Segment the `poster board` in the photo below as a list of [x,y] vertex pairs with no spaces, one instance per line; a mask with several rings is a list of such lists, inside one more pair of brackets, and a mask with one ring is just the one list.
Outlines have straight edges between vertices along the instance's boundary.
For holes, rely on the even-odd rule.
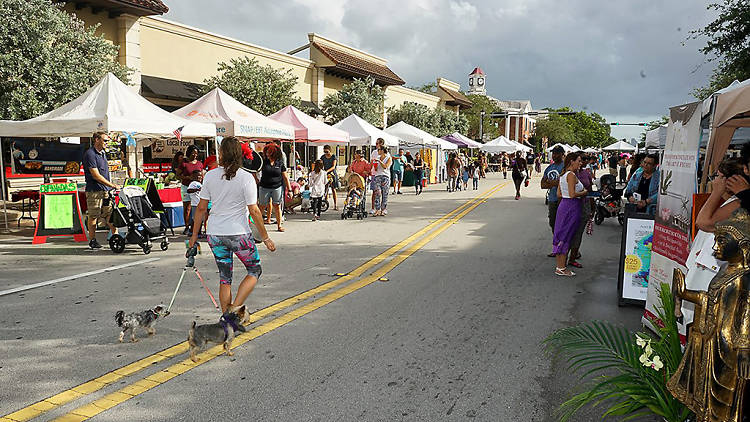
[[87,238],[84,229],[76,182],[68,183],[44,184],[40,186],[39,212],[32,244],[44,244],[49,236],[72,236],[76,242],[86,242]]
[[156,212],[164,212],[164,207],[161,198],[155,184],[153,180],[149,178],[129,178],[125,180],[124,186],[137,186],[142,188],[146,193],[147,197],[151,203],[152,209]]
[[151,145],[151,158],[165,158],[172,159],[177,151],[185,153],[188,147],[194,144],[194,139],[183,139],[179,140],[175,138],[171,138],[169,139],[156,139]]
[[[651,326],[651,320],[657,321],[655,305],[659,303],[660,284],[664,283],[671,286],[674,269],[680,269],[683,273],[687,272],[685,265],[690,249],[692,238],[692,222],[693,196],[697,190],[697,170],[700,144],[702,132],[700,127],[701,113],[700,102],[670,108],[670,119],[665,147],[659,170],[660,184],[654,228],[651,265],[647,299],[643,319],[644,324]],[[684,327],[680,327],[681,331],[684,335]]]
[[625,214],[625,222],[622,234],[618,280],[618,306],[633,305],[644,306],[646,302],[651,262],[653,238],[654,234],[654,217],[648,214],[634,213],[628,207]]

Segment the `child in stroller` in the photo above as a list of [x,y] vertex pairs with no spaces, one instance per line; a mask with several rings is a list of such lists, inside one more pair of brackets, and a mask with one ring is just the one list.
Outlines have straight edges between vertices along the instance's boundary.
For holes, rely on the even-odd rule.
[[365,188],[365,181],[359,174],[353,173],[349,176],[348,183],[347,194],[341,216],[341,219],[356,217],[359,220],[367,217],[364,198]]

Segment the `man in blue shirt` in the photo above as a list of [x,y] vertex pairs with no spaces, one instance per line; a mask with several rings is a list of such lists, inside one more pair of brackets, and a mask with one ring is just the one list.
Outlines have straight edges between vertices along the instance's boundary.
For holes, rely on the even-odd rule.
[[403,171],[405,164],[404,150],[399,148],[398,154],[393,156],[393,163],[391,169],[391,177],[393,185],[394,194],[402,194],[401,189],[403,178]]
[[108,191],[118,188],[115,184],[111,183],[108,163],[104,149],[105,142],[110,140],[107,134],[103,132],[95,132],[92,137],[92,146],[83,154],[83,163],[86,186],[86,196],[88,220],[88,228],[89,248],[98,249],[102,247],[95,238],[97,221],[104,218],[110,229],[107,239],[115,232],[115,227],[108,221],[112,211],[112,200]]
[[[552,148],[552,163],[545,169],[541,184],[541,189],[548,189],[547,199],[548,209],[548,219],[550,227],[554,232],[555,221],[558,205],[557,191],[561,174],[562,175],[564,168],[563,157],[564,159],[564,149],[559,145]],[[554,257],[555,255],[551,254],[547,256]]]

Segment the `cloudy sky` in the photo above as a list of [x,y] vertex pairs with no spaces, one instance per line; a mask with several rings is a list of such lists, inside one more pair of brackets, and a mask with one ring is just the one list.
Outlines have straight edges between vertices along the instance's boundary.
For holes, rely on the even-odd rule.
[[[314,32],[387,59],[391,68],[413,87],[443,77],[458,82],[466,89],[468,73],[477,65],[487,73],[487,93],[499,99],[531,99],[533,108],[568,106],[600,113],[609,120],[630,123],[652,120],[668,113],[668,107],[693,100],[689,93],[693,87],[704,85],[712,68],[698,51],[706,40],[687,40],[690,30],[702,28],[714,15],[705,9],[709,0],[631,0],[616,2],[581,0],[379,0],[289,0],[259,1],[213,0],[209,8],[205,1],[191,0],[165,1],[171,9],[165,18],[285,52],[306,44],[308,32]],[[640,128],[613,128],[613,137],[636,137]]]

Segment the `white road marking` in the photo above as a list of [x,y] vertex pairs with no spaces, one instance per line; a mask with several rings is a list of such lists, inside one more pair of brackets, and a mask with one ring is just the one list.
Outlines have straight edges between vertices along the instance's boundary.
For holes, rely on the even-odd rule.
[[32,284],[6,290],[0,291],[0,296],[2,296],[19,292],[49,285],[65,281],[68,281],[80,278],[103,273],[142,264],[153,262],[158,260],[161,258],[149,258],[129,263],[118,265],[97,270],[64,277],[52,280]]

